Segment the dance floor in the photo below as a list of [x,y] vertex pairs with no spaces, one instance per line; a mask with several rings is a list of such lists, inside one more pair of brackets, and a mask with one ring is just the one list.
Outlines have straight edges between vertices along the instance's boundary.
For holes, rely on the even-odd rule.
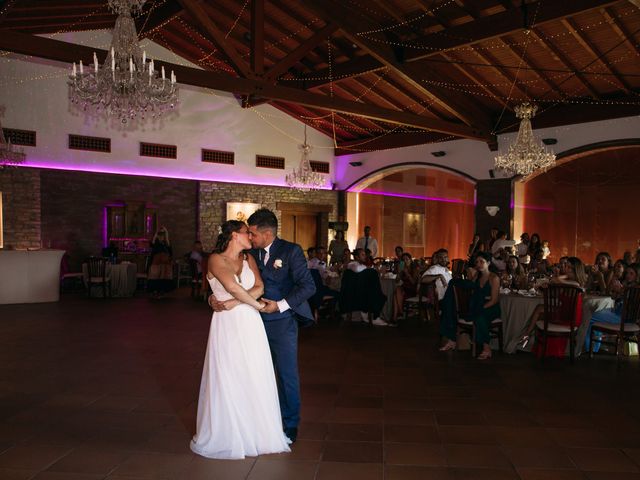
[[265,456],[238,461],[215,461],[194,456],[187,447],[195,428],[196,402],[210,319],[209,308],[179,292],[157,303],[144,298],[104,300],[68,296],[56,304],[0,306],[0,479],[242,479],[315,480],[485,479],[566,480],[640,479],[640,362],[627,359],[619,370],[613,358],[579,359],[574,367],[561,360],[540,365],[531,355],[497,355],[488,363],[475,362],[467,351],[441,355],[436,349],[436,335],[433,326],[410,325],[399,329],[367,327],[363,325],[323,325],[300,332],[300,360],[303,410],[299,438],[291,454]]

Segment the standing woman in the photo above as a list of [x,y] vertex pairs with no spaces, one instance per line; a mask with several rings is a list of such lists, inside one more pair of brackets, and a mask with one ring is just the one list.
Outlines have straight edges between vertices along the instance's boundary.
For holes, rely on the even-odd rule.
[[336,232],[334,239],[330,243],[328,249],[328,253],[330,257],[330,264],[332,265],[338,263],[342,261],[343,252],[349,249],[348,243],[344,238],[344,232],[340,230]]
[[393,324],[397,323],[398,318],[404,309],[404,303],[405,299],[415,296],[417,294],[418,282],[418,272],[410,254],[406,252],[402,254],[402,260],[404,267],[400,272],[399,277],[401,284],[395,288],[394,301]]
[[173,287],[173,276],[172,249],[170,244],[168,231],[165,227],[161,227],[155,235],[152,242],[151,263],[148,275],[148,287],[151,292],[154,299],[162,298]]
[[535,233],[531,235],[529,243],[527,255],[528,254],[532,260],[536,259],[538,252],[542,251],[542,245],[540,239],[539,233]]
[[500,283],[499,277],[495,274],[490,272],[489,268],[491,260],[491,254],[484,252],[480,252],[476,258],[475,267],[478,273],[475,283],[475,287],[470,300],[469,315],[469,320],[474,322],[475,326],[475,339],[477,346],[482,348],[482,351],[477,358],[480,360],[486,360],[491,358],[492,352],[490,346],[490,326],[492,321],[500,317],[499,293]]

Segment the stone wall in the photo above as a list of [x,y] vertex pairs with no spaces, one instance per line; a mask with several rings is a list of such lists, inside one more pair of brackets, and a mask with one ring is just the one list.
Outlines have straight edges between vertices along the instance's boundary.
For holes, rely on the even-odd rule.
[[[335,221],[337,217],[337,208],[338,196],[336,191],[324,190],[312,191],[304,193],[285,187],[281,187],[213,182],[200,182],[199,198],[200,208],[199,220],[200,236],[204,249],[210,251],[214,247],[217,236],[218,227],[226,220],[226,202],[245,202],[258,203],[275,212],[279,222],[281,221],[281,212],[276,209],[277,202],[282,202],[325,205],[333,205],[333,210],[328,217],[328,221]],[[326,226],[320,225],[322,231]]]
[[104,206],[110,203],[124,203],[145,202],[157,207],[159,224],[167,227],[175,257],[189,252],[197,234],[197,181],[134,176],[51,170],[42,170],[41,175],[42,217],[42,246],[67,250],[70,256],[69,263],[72,270],[78,270],[82,261],[90,255],[100,255],[104,241]]
[[23,168],[6,168],[0,170],[0,192],[2,192],[3,208],[4,249],[12,249],[39,248],[41,244],[41,212],[40,189],[40,173],[39,169]]

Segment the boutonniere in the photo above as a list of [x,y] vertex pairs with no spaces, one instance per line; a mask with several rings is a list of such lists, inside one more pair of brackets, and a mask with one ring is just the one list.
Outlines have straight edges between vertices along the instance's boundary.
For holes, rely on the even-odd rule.
[[279,259],[275,259],[273,265],[275,269],[280,269],[283,265],[282,259],[278,258]]

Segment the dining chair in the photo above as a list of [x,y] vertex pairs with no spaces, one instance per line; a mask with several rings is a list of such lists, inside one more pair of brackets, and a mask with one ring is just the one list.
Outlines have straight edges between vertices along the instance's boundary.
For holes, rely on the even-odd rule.
[[134,262],[136,265],[136,279],[137,285],[142,284],[143,290],[146,290],[147,283],[148,277],[148,272],[149,262],[151,257],[148,255],[142,255],[136,254],[134,257]]
[[111,278],[106,274],[107,266],[107,259],[102,257],[89,257],[87,261],[88,271],[88,295],[90,298],[93,285],[102,285],[103,293],[103,298],[107,298],[107,286],[109,293],[109,298],[111,295]]
[[[458,331],[457,335],[466,334],[470,336],[471,353],[474,358],[476,356],[475,323],[473,320],[469,320],[469,307],[473,289],[467,288],[453,282],[455,307],[457,314],[457,323]],[[489,334],[491,338],[497,338],[499,349],[501,353],[503,350],[503,340],[504,336],[503,329],[503,320],[499,318],[493,320],[489,326]]]
[[423,279],[422,278],[418,286],[417,295],[411,297],[405,298],[403,306],[403,314],[405,319],[409,319],[409,314],[413,311],[417,312],[423,321],[428,320],[428,311],[429,307],[432,307],[436,320],[438,316],[437,294],[435,290],[435,281],[428,282]]
[[451,263],[451,267],[452,275],[453,278],[463,278],[464,272],[465,274],[465,269],[466,261],[463,259],[453,259]]
[[624,342],[639,344],[640,338],[640,286],[632,286],[625,289],[623,296],[623,302],[622,309],[620,324],[599,322],[594,322],[591,328],[589,352],[589,356],[593,358],[593,344],[596,339],[596,331],[609,337],[613,336],[617,337],[614,342],[607,339],[601,339],[597,340],[602,344],[606,344],[615,346],[615,353],[619,362],[623,352]]
[[566,285],[550,285],[542,289],[544,305],[543,318],[536,322],[536,340],[541,349],[541,359],[546,356],[549,338],[569,337],[570,363],[574,363],[577,332],[581,317],[581,308],[584,291],[581,287]]

